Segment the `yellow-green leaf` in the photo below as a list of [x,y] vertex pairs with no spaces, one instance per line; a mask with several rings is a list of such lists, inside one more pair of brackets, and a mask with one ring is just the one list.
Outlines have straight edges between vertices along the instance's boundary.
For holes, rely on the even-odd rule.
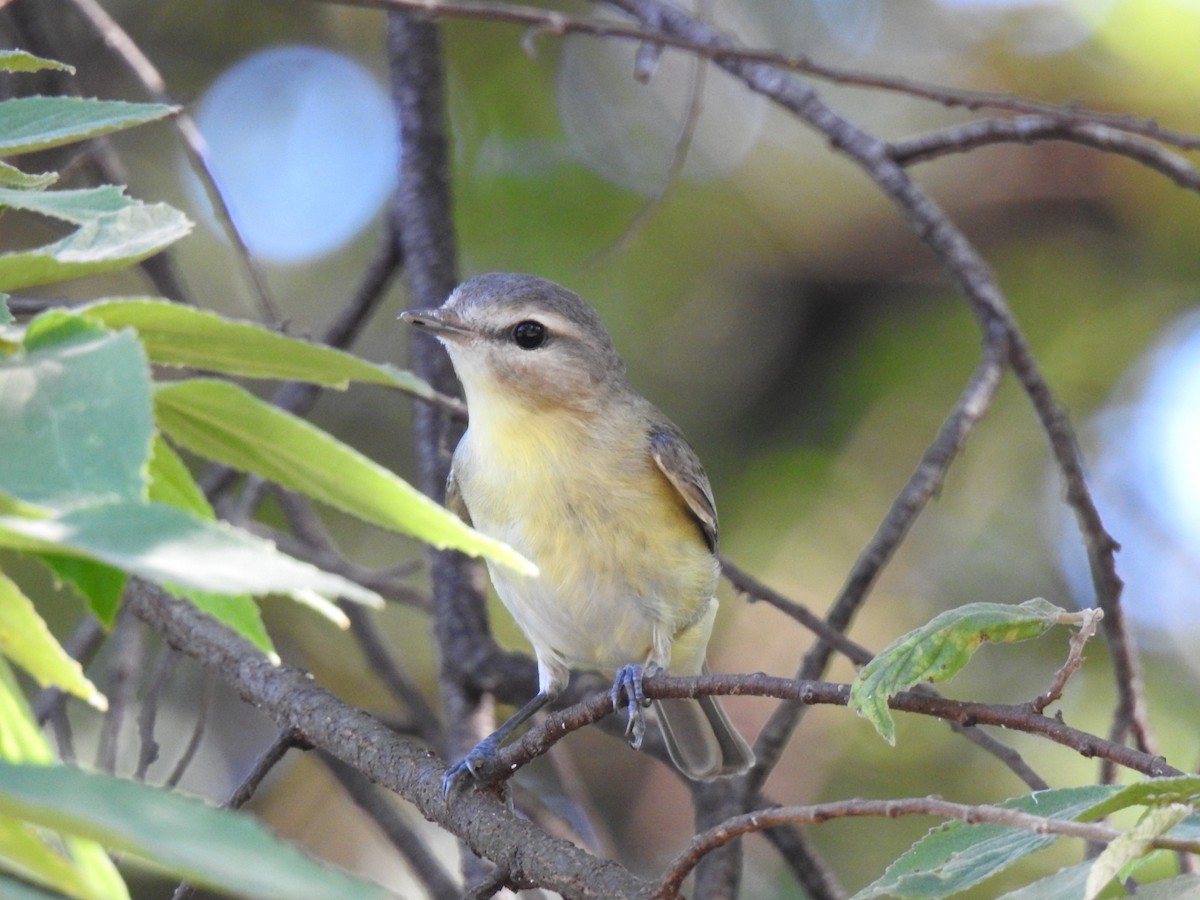
[[230,382],[194,379],[160,386],[155,394],[155,412],[160,427],[175,441],[199,455],[276,482],[371,523],[408,534],[441,548],[451,548],[473,555],[486,557],[527,574],[536,574],[536,567],[508,546],[479,533],[388,470],[304,420],[276,408]]

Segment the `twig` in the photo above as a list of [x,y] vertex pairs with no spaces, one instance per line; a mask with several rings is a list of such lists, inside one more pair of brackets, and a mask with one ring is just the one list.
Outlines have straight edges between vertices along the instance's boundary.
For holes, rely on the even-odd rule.
[[192,730],[187,743],[175,765],[164,782],[164,786],[171,788],[177,786],[197,753],[206,728],[213,701],[215,683],[211,677],[204,677],[202,694],[196,706],[197,710]]
[[[1063,721],[1037,713],[1027,704],[991,704],[954,700],[924,691],[906,691],[892,697],[888,705],[894,710],[937,718],[966,727],[987,725],[1041,736],[1089,758],[1098,757],[1147,775],[1183,774],[1163,759],[1066,725]],[[659,675],[646,676],[643,685],[646,696],[653,699],[691,698],[706,695],[769,697],[807,705],[846,705],[849,697],[849,685],[775,677],[758,673],[734,675],[720,674],[686,677]],[[499,752],[495,760],[479,769],[484,781],[509,777],[517,769],[542,754],[565,735],[612,715],[611,697],[605,704],[606,693],[596,693],[569,707],[554,712]]]
[[981,147],[1002,143],[1019,143],[1028,144],[1047,141],[1064,141],[1128,157],[1162,174],[1179,186],[1191,191],[1200,191],[1200,172],[1184,157],[1166,150],[1146,138],[1130,135],[1110,126],[1089,122],[1073,122],[1047,116],[1022,116],[1015,119],[988,119],[950,127],[939,131],[891,142],[889,153],[894,161],[906,166],[935,159],[948,154],[968,152]]
[[[904,94],[950,108],[1001,110],[1018,114],[1052,117],[1066,123],[1095,123],[1188,150],[1200,148],[1200,136],[1162,127],[1157,121],[1124,114],[1085,109],[1077,103],[1054,104],[999,92],[965,90],[903,78],[842,68],[816,62],[810,58],[716,42],[681,34],[658,23],[653,10],[637,15],[642,26],[631,26],[609,20],[574,17],[561,12],[524,5],[475,0],[320,0],[336,4],[392,10],[405,9],[434,18],[461,18],[527,27],[529,34],[560,37],[570,34],[586,34],[594,37],[635,41],[640,45],[676,48],[716,62],[757,64],[799,73],[847,87]],[[621,2],[612,3],[624,8]]]
[[428,845],[404,820],[388,802],[354,769],[327,753],[321,752],[318,756],[354,802],[378,827],[409,864],[432,900],[457,900],[462,895],[459,888]]
[[[187,113],[179,110],[173,118],[175,128],[198,173],[219,220],[224,228],[254,290],[261,316],[271,325],[280,326],[283,320],[278,308],[270,294],[265,279],[237,230],[228,207],[214,178],[208,159],[208,147],[194,121]],[[160,103],[174,105],[161,74],[133,39],[96,0],[69,0],[79,13],[117,56],[123,61],[151,98]]]
[[111,774],[116,771],[119,754],[121,733],[125,720],[136,700],[137,680],[141,673],[144,653],[143,631],[139,623],[122,609],[118,614],[111,640],[111,648],[113,660],[107,692],[110,707],[103,717],[95,765],[99,771]]
[[140,744],[138,763],[133,776],[135,780],[144,781],[149,768],[159,758],[160,746],[155,737],[156,720],[162,694],[170,680],[171,675],[179,659],[179,654],[165,645],[160,651],[142,698],[138,721]]
[[[85,667],[103,642],[106,634],[101,622],[93,615],[87,614],[78,623],[63,644],[68,655]],[[38,724],[42,725],[62,710],[67,695],[56,688],[47,688],[39,694],[34,703],[34,716]]]
[[[805,806],[782,807],[757,811],[729,819],[718,826],[695,836],[684,851],[671,863],[650,896],[664,900],[677,897],[683,880],[707,854],[740,836],[787,824],[816,824],[849,817],[897,818],[903,816],[929,816],[974,824],[989,823],[1026,830],[1036,834],[1066,836],[1107,843],[1121,836],[1123,832],[1111,826],[1038,816],[1012,809],[986,805],[968,805],[930,797],[889,800],[852,799]],[[1200,840],[1181,840],[1163,837],[1151,840],[1151,847],[1200,852]]]
[[[276,737],[258,758],[246,776],[221,807],[228,809],[239,809],[252,798],[265,778],[282,759],[285,754],[297,744],[296,735],[289,729],[284,729],[278,733]],[[191,900],[195,893],[195,887],[186,881],[177,886],[172,896],[172,900]]]
[[[1004,351],[1002,345],[990,343],[984,347],[984,356],[937,435],[868,544],[860,554],[832,606],[820,633],[843,633],[866,598],[867,593],[908,532],[916,518],[943,483],[951,463],[988,407],[999,385],[1004,368]],[[754,777],[760,789],[804,714],[804,706],[783,705],[773,713],[757,739],[755,748],[758,759]],[[807,652],[796,677],[807,681],[823,678],[834,651],[834,643],[822,640]]]
[[764,838],[775,847],[779,856],[805,891],[810,900],[846,900],[850,895],[809,843],[803,831],[794,825],[781,825],[764,831]]
[[188,604],[175,601],[154,586],[138,581],[127,592],[126,607],[167,641],[226,682],[236,693],[308,744],[326,751],[377,783],[404,796],[424,816],[460,836],[473,850],[494,860],[506,860],[517,883],[535,883],[568,896],[638,897],[648,884],[617,864],[601,860],[570,844],[549,837],[482,791],[461,791],[448,803],[440,789],[445,766],[425,749],[405,741],[370,716],[339,701],[298,670],[272,664],[256,647]]
[[1068,657],[1061,668],[1057,671],[1049,688],[1032,702],[1031,706],[1037,712],[1042,713],[1048,706],[1061,698],[1067,681],[1082,664],[1085,659],[1082,652],[1087,642],[1095,633],[1097,624],[1103,617],[1103,611],[1095,608],[1082,611],[1083,617],[1078,630],[1070,636]]

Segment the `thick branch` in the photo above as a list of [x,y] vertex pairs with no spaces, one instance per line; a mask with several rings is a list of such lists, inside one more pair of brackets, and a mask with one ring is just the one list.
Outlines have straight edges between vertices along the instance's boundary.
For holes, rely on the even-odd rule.
[[510,812],[503,803],[483,791],[461,791],[448,803],[440,791],[444,765],[430,752],[405,741],[369,715],[344,704],[299,670],[273,665],[259,650],[186,602],[174,599],[146,583],[136,583],[127,591],[125,605],[172,646],[191,656],[226,682],[240,696],[305,743],[326,752],[414,804],[423,815],[460,837],[477,853],[509,868],[517,880],[535,883],[571,897],[638,897],[647,885],[619,865],[596,858],[569,843],[550,838],[539,829]]

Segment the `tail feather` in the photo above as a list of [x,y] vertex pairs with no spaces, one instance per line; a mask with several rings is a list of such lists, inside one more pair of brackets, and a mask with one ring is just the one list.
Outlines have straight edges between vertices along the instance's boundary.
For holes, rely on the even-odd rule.
[[754,755],[749,745],[733,727],[717,699],[711,696],[705,696],[695,699],[654,700],[655,710],[671,759],[683,774],[694,780],[705,780],[744,773],[754,764]]

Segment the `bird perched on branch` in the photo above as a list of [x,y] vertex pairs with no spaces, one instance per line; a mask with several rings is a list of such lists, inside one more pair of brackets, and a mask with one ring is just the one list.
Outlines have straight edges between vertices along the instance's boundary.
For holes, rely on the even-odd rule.
[[[496,592],[532,644],[538,663],[539,693],[446,773],[446,791],[492,756],[511,733],[563,690],[572,667],[615,671],[613,705],[627,704],[633,745],[639,747],[644,730],[643,674],[663,670],[678,675],[697,675],[706,670],[705,655],[716,611],[718,524],[709,482],[697,457],[676,426],[627,384],[623,362],[594,309],[577,295],[548,280],[521,274],[487,274],[465,281],[438,310],[403,312],[402,320],[433,335],[446,347],[466,395],[470,424],[455,451],[447,488],[447,504],[483,533],[506,542],[536,564],[541,574],[533,578],[488,562]],[[686,777],[702,780],[747,771],[754,755],[713,696],[652,702],[672,761]]]

